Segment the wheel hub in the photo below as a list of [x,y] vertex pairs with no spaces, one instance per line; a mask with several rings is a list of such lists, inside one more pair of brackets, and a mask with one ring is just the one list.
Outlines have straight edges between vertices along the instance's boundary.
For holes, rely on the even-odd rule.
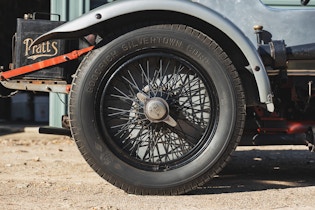
[[160,122],[164,120],[168,115],[169,111],[169,108],[167,102],[163,99],[158,97],[154,97],[156,98],[147,99],[144,107],[144,111],[146,116],[150,121],[155,122]]
[[143,92],[139,92],[138,94],[137,92],[137,97],[140,101],[144,103],[144,113],[147,119],[155,123],[164,122],[173,127],[177,126],[177,122],[169,115],[169,108],[168,104],[163,98],[157,97],[150,98],[145,94]]

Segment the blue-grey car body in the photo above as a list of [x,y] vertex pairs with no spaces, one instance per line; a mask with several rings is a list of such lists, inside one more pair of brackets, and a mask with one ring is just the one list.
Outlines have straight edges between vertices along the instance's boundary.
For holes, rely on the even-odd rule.
[[267,7],[259,0],[192,0],[160,0],[156,1],[146,0],[120,0],[97,8],[72,21],[68,22],[61,26],[39,37],[36,41],[36,43],[49,39],[68,37],[69,33],[73,33],[79,31],[84,31],[84,29],[113,18],[123,15],[141,11],[159,10],[162,11],[171,11],[188,15],[198,18],[212,25],[220,30],[228,36],[241,50],[249,62],[248,68],[254,75],[257,85],[261,102],[266,104],[268,110],[272,112],[275,109],[272,101],[272,92],[268,76],[266,70],[258,53],[256,47],[257,44],[253,29],[253,25],[263,25],[264,29],[271,32],[273,40],[284,40],[288,46],[312,43],[315,43],[314,39],[315,29],[314,25],[315,21],[315,9],[288,9],[278,9]]

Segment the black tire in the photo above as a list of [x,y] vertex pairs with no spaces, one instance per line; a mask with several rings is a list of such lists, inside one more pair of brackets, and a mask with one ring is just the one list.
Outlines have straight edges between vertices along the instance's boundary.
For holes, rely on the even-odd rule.
[[[92,51],[81,64],[74,79],[70,95],[69,108],[72,134],[82,154],[90,166],[102,177],[106,180],[129,193],[140,194],[158,194],[162,195],[181,194],[197,188],[207,182],[223,168],[239,141],[243,130],[245,117],[245,98],[240,79],[230,60],[220,47],[207,36],[200,32],[184,25],[155,25],[134,30],[119,37],[107,44]],[[163,110],[164,117],[152,118],[152,114],[159,114],[148,108],[148,100],[165,105],[157,105]],[[174,119],[176,125],[165,121],[167,115]],[[148,99],[143,99],[145,95]]]

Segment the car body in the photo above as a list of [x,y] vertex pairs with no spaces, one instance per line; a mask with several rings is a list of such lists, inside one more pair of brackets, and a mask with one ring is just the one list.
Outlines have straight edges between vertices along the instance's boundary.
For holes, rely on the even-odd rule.
[[[304,144],[314,151],[315,116],[314,97],[315,56],[314,24],[315,20],[315,9],[301,7],[297,9],[280,9],[268,7],[258,0],[192,0],[161,0],[157,1],[137,0],[119,0],[95,9],[72,21],[66,23],[41,35],[30,46],[35,47],[53,39],[78,39],[86,36],[91,46],[32,65],[1,73],[3,86],[12,89],[46,91],[70,93],[69,106],[69,116],[65,127],[71,130],[71,135],[75,139],[82,154],[94,170],[106,180],[130,193],[143,194],[181,194],[196,188],[208,181],[222,169],[243,136],[249,133],[254,144],[278,144],[277,139],[284,139],[279,143]],[[40,71],[46,67],[76,59],[87,53],[75,72],[70,72],[72,80],[49,78],[40,82],[28,81],[16,81],[15,77],[35,71]]]

